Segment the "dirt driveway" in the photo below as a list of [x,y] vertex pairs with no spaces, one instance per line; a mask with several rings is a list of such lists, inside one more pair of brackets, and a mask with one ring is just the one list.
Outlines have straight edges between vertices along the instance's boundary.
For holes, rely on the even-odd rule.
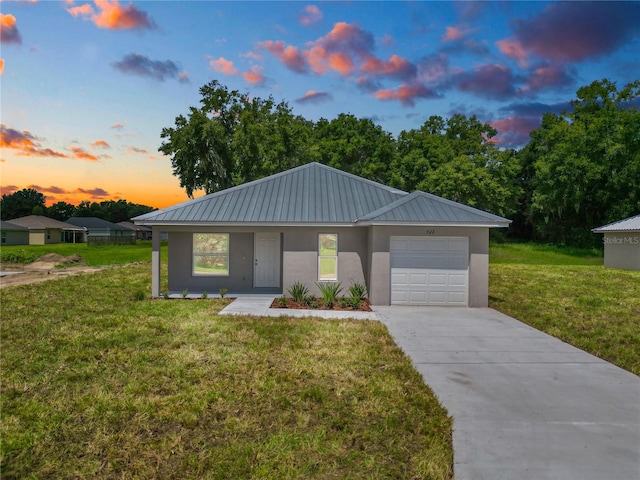
[[82,264],[82,259],[66,257],[54,254],[50,254],[42,257],[36,261],[30,264],[18,264],[2,263],[0,266],[0,289],[6,287],[36,283],[49,280],[56,279],[78,274],[95,272],[104,269],[100,267],[90,267]]

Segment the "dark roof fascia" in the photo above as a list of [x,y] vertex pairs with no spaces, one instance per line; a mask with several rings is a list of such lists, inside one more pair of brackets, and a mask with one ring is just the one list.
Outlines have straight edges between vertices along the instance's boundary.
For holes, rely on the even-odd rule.
[[425,222],[389,221],[372,221],[367,220],[358,222],[356,226],[404,226],[427,227],[470,227],[493,228],[507,228],[511,222],[510,220],[499,223],[498,222],[492,223],[470,222],[435,222],[431,221]]

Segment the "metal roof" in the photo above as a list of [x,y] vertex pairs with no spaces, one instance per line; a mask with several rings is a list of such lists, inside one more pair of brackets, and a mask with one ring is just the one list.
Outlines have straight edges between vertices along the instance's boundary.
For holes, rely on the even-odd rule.
[[507,226],[510,221],[501,217],[423,192],[415,192],[411,194],[314,162],[284,172],[208,195],[187,202],[139,216],[133,219],[135,223],[145,225],[196,225],[215,224],[222,225],[245,224],[261,225],[286,224],[294,225],[333,224],[357,225],[407,223],[426,225],[444,224],[457,225]]
[[67,220],[67,223],[80,227],[91,229],[97,229],[121,231],[131,231],[131,229],[105,220],[97,217],[72,217]]
[[11,223],[30,229],[55,229],[73,231],[81,231],[82,229],[68,223],[59,221],[48,217],[37,215],[31,215],[10,220]]
[[594,233],[621,232],[640,232],[640,214],[621,220],[599,227],[592,229],[593,234]]
[[496,226],[507,226],[511,221],[502,217],[421,191],[415,191],[410,194],[390,204],[359,219],[358,224],[419,224],[426,225],[453,224],[462,224]]
[[284,172],[208,195],[177,205],[136,217],[136,223],[148,224],[177,223],[181,224],[198,223],[246,223],[259,224],[263,223],[308,224],[351,224],[360,217],[405,196],[405,192],[314,162]]

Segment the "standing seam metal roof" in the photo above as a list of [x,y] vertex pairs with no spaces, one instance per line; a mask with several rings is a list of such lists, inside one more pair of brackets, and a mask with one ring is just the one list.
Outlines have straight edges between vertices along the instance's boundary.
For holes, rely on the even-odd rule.
[[640,214],[621,220],[593,229],[592,232],[597,233],[615,232],[622,231],[632,231],[630,232],[640,231]]

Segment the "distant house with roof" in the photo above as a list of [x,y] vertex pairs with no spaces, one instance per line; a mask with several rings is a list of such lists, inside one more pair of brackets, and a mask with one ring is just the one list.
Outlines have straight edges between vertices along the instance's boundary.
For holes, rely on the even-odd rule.
[[602,233],[604,246],[604,266],[608,268],[616,268],[630,270],[640,270],[640,214],[599,227],[592,230],[593,233]]
[[27,228],[5,221],[0,221],[0,232],[1,244],[2,246],[17,245],[29,245],[29,231]]
[[151,240],[152,236],[152,229],[148,227],[141,225],[137,225],[131,222],[125,221],[116,223],[123,227],[128,228],[135,231],[137,240]]
[[87,244],[131,244],[136,242],[136,234],[134,230],[105,220],[97,217],[70,217],[67,222],[83,229],[83,237]]
[[305,284],[312,294],[319,295],[318,282],[341,282],[344,288],[355,282],[366,284],[370,301],[374,304],[447,305],[487,307],[488,300],[489,229],[508,226],[511,220],[421,191],[409,193],[317,163],[310,163],[287,171],[136,217],[132,221],[152,228],[152,295],[160,296],[161,277],[160,234],[168,231],[168,291],[215,292],[224,287],[231,293],[254,293],[285,294],[296,281]]
[[29,232],[29,245],[38,245],[62,243],[75,243],[82,242],[82,228],[44,216],[36,215],[31,215],[10,220],[10,223],[26,228]]

